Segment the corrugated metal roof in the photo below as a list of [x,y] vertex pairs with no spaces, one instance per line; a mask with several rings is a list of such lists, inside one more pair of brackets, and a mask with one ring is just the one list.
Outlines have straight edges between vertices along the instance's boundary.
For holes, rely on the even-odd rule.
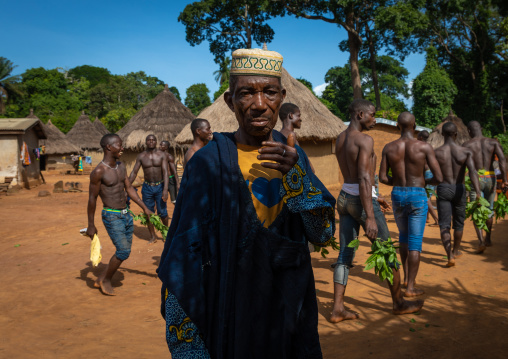
[[40,120],[36,118],[0,118],[0,133],[19,134],[24,134],[29,128],[36,127],[36,131],[41,139],[46,139],[46,135],[43,128]]
[[[376,118],[376,123],[379,124],[384,124],[389,125],[395,127],[397,127],[397,123],[398,122],[387,119],[381,118]],[[421,126],[416,126],[415,130],[418,131],[420,131],[427,130],[429,133],[432,132],[432,129]],[[345,122],[343,123],[347,126],[349,126],[350,122]]]

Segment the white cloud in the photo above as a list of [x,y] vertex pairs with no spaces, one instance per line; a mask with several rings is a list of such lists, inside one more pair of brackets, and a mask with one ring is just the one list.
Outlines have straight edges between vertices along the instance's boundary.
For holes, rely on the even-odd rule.
[[328,85],[330,83],[324,83],[322,84],[317,86],[313,88],[314,91],[317,96],[321,96],[323,92]]

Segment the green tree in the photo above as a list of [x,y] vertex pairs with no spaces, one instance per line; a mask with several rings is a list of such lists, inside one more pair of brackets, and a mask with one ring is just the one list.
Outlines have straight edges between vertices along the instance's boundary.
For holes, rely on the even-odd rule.
[[185,105],[190,109],[193,114],[197,116],[203,109],[212,104],[208,95],[209,91],[207,87],[205,83],[198,83],[190,86],[186,91]]
[[220,87],[214,94],[214,102],[218,98],[226,91],[229,89],[229,81],[225,81]]
[[90,87],[93,87],[100,83],[107,83],[111,74],[109,70],[105,68],[87,65],[78,66],[73,68],[68,71],[68,75],[74,79],[78,79],[85,78],[90,83]]
[[224,56],[220,64],[219,70],[217,70],[213,73],[215,76],[215,80],[222,86],[224,82],[229,82],[230,74],[230,58],[226,56],[225,58]]
[[63,125],[59,128],[64,132],[72,126],[78,118],[81,111],[85,109],[85,103],[83,101],[86,97],[87,89],[89,85],[87,81],[83,79],[75,82],[71,85],[63,70],[58,68],[49,70],[40,67],[30,69],[22,74],[22,79],[21,86],[26,96],[16,102],[19,107],[18,116],[25,117],[29,112],[30,108],[33,108],[38,117],[45,122],[50,118],[55,120],[55,126],[58,122]]
[[300,82],[303,84],[315,95],[315,93],[313,89],[312,83],[309,81],[305,79],[300,77],[296,80]]
[[[365,98],[375,103],[379,100],[378,111],[390,111],[401,112],[405,110],[405,104],[398,98],[403,97],[408,98],[409,95],[406,81],[409,73],[399,61],[387,55],[376,57],[376,63],[378,83],[379,97],[376,96],[371,68],[371,63],[369,58],[363,59],[359,62],[359,68],[362,75],[361,81],[367,97]],[[353,99],[353,89],[351,86],[351,73],[349,63],[342,67],[334,67],[329,70],[325,76],[325,80],[328,84],[321,97],[334,106],[328,108],[336,115],[343,119],[347,119],[349,116],[347,110],[349,105]]]
[[22,92],[19,87],[20,75],[12,75],[12,72],[16,66],[9,60],[3,57],[0,57],[0,114],[4,114],[6,110],[6,106],[9,100],[10,100],[17,96],[21,96]]
[[170,92],[172,92],[179,101],[181,101],[181,97],[178,89],[174,86],[170,86],[169,88]]
[[418,122],[427,127],[433,128],[441,122],[444,117],[448,114],[452,106],[454,99],[457,94],[457,88],[444,69],[439,66],[437,60],[437,50],[430,46],[427,51],[426,61],[426,65],[423,71],[414,80],[412,88],[412,92],[414,103],[413,108],[413,112]]
[[255,41],[258,45],[271,42],[274,36],[274,31],[266,22],[275,15],[281,13],[282,9],[280,5],[269,0],[202,0],[188,4],[178,18],[179,22],[183,23],[186,29],[186,40],[192,47],[208,40],[210,52],[214,55],[216,63],[220,64],[228,52],[240,48],[251,48]]
[[102,119],[106,126],[108,130],[112,132],[116,132],[125,126],[125,124],[138,112],[133,108],[118,108],[110,111],[105,115]]

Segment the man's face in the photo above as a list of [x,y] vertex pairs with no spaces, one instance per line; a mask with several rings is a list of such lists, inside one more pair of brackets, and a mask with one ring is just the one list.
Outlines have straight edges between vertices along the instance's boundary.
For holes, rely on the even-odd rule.
[[167,151],[168,147],[167,143],[165,142],[161,142],[160,145],[160,150],[164,152]]
[[146,138],[146,145],[148,149],[155,149],[157,144],[157,141],[155,137],[151,135]]
[[291,114],[292,116],[291,122],[292,122],[294,128],[300,129],[302,123],[301,114],[300,110],[298,110]]
[[262,137],[270,134],[277,122],[278,114],[281,105],[286,93],[282,87],[278,78],[257,76],[237,76],[235,88],[226,93],[225,98],[228,105],[235,115],[239,123],[239,127],[249,135],[255,137]]
[[122,145],[122,141],[120,137],[115,137],[112,141],[108,146],[108,148],[115,159],[119,159],[122,154],[124,149]]
[[210,141],[213,139],[213,134],[211,130],[211,127],[208,121],[202,123],[200,128],[197,129],[197,132],[200,139],[205,142]]
[[375,108],[374,106],[370,106],[368,110],[360,113],[361,118],[360,119],[362,126],[365,130],[371,130],[376,125],[375,114]]

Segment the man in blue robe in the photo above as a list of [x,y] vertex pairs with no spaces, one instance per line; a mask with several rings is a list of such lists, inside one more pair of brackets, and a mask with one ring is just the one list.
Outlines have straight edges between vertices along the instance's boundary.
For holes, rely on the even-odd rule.
[[237,118],[239,126],[235,133],[214,133],[213,140],[195,154],[186,166],[172,221],[161,258],[158,274],[162,282],[162,313],[166,321],[166,338],[173,359],[198,358],[322,358],[318,332],[318,310],[308,242],[323,246],[329,245],[335,230],[334,199],[311,170],[308,158],[301,148],[295,145],[294,134],[287,139],[274,129],[285,94],[281,84],[282,56],[275,52],[256,49],[241,49],[233,53],[229,91],[223,97]]

